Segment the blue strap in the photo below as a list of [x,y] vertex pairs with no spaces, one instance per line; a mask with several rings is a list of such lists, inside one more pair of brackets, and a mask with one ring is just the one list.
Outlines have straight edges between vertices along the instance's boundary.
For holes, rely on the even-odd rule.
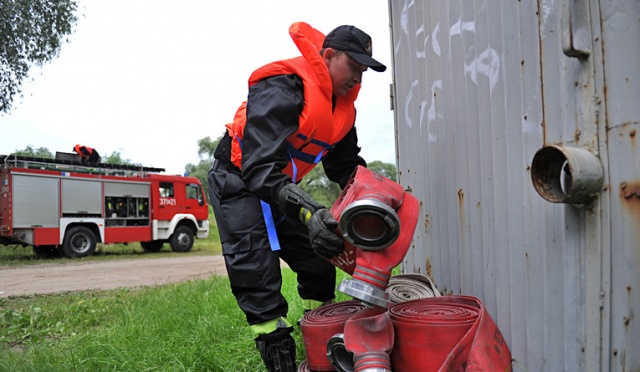
[[[313,155],[307,154],[294,148],[294,147],[288,144],[288,151],[292,167],[292,181],[297,182],[297,167],[294,160],[296,158],[308,163],[318,164],[321,160],[324,153],[332,148],[332,146],[326,143],[312,139],[311,143],[325,147],[314,158]],[[274,220],[270,205],[264,201],[260,200],[264,219],[266,226],[269,243],[272,251],[279,251],[281,248],[277,235],[276,226],[284,220],[284,216],[276,223]],[[238,136],[234,136],[238,141],[241,148],[242,148],[242,141]],[[299,134],[298,136],[306,140],[306,137]]]
[[294,184],[297,180],[297,167],[293,158],[293,157],[289,151],[289,153],[290,161],[292,165],[292,182],[294,182]]
[[238,136],[236,135],[234,136],[235,138],[238,142],[240,146],[240,148],[242,148],[243,140]]
[[[331,144],[321,141],[318,140],[314,138],[313,137],[310,141],[310,143],[323,147],[327,148],[331,148],[332,147]],[[306,142],[307,141],[307,137],[302,134],[298,133],[297,136],[299,138]]]
[[318,164],[320,162],[325,151],[326,150],[324,150],[319,153],[318,154],[315,159],[314,162],[314,164]]
[[274,221],[270,205],[264,201],[260,200],[262,208],[263,213],[263,217],[267,228],[268,237],[272,252],[273,251],[278,251],[281,249],[277,235],[275,221]]
[[323,149],[317,154],[312,154],[306,153],[297,149],[290,144],[287,145],[287,150],[290,156],[291,157],[302,161],[306,163],[313,164],[318,164],[321,160],[326,151],[332,150],[332,146],[328,146]]

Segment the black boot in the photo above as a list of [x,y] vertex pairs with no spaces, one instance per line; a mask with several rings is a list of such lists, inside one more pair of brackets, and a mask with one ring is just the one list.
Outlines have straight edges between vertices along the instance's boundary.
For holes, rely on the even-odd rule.
[[268,334],[261,335],[255,339],[256,346],[260,353],[264,363],[269,372],[297,372],[296,361],[296,345],[294,340],[291,335],[293,328],[288,328],[280,328],[273,332]]

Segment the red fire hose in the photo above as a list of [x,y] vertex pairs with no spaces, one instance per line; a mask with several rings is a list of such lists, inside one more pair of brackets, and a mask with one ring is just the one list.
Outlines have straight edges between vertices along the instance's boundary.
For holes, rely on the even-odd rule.
[[395,332],[395,344],[391,355],[392,369],[396,371],[408,372],[443,371],[509,371],[511,367],[511,354],[501,333],[482,304],[477,298],[469,296],[444,296],[414,300],[396,304],[389,309]]
[[391,371],[390,354],[394,344],[394,329],[388,312],[384,308],[378,307],[366,309],[353,316],[345,322],[344,333],[344,344],[346,349],[353,354],[354,371]]
[[306,313],[300,322],[300,328],[303,336],[303,340],[307,358],[305,368],[315,371],[335,371],[335,369],[327,357],[327,343],[334,335],[343,333],[345,323],[349,318],[365,309],[365,307],[360,301],[352,300],[329,304]]

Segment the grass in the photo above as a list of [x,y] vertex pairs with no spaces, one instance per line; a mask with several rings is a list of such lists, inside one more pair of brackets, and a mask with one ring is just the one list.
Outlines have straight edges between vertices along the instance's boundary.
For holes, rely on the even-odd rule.
[[[230,290],[228,278],[215,276],[205,280],[194,280],[184,283],[129,289],[75,292],[47,295],[21,296],[0,298],[0,372],[43,371],[211,371],[265,371],[244,317]],[[73,261],[91,261],[127,259],[138,256],[161,257],[192,255],[220,255],[221,250],[215,222],[212,221],[210,238],[195,241],[192,251],[185,253],[172,253],[167,243],[159,253],[145,253],[138,243],[107,245],[99,244],[95,255]],[[36,256],[30,247],[0,246],[0,266],[31,265],[72,262],[67,258],[44,259]],[[289,318],[293,325],[303,315],[302,304],[297,294],[296,276],[289,268],[283,268],[283,293],[289,302]],[[306,359],[301,334],[297,326],[294,334],[298,347],[298,362]],[[342,301],[351,298],[337,291],[337,300]],[[348,275],[338,270],[338,283]]]
[[[236,304],[226,277],[211,277],[210,279],[131,290],[93,291],[25,297],[0,298],[0,371],[240,371],[264,371],[263,365],[241,311]],[[296,293],[295,273],[285,268],[283,272],[283,293],[290,303],[289,319],[294,323],[302,314],[302,304]],[[298,362],[305,360],[301,332],[294,332],[298,347]],[[339,302],[350,298],[337,292]],[[340,271],[338,281],[347,275]]]
[[[47,295],[21,296],[0,298],[0,372],[43,371],[211,371],[255,372],[265,370],[243,314],[230,290],[228,278],[214,276],[206,280],[199,280],[133,289],[73,292]],[[99,244],[94,255],[72,261],[93,261],[127,259],[138,256],[161,257],[192,255],[220,255],[221,251],[216,225],[211,214],[211,232],[208,239],[196,239],[192,251],[185,253],[173,253],[167,244],[159,253],[145,253],[138,243],[106,245]],[[30,247],[0,246],[0,267],[7,266],[70,263],[71,259],[60,257],[51,259],[37,257]],[[302,303],[297,294],[296,276],[289,268],[283,268],[283,294],[289,302],[289,320],[294,324],[303,314]],[[305,359],[301,332],[297,326],[294,335],[298,346],[297,355],[299,363]],[[350,300],[347,295],[336,291],[337,301]],[[338,269],[338,283],[349,276]]]

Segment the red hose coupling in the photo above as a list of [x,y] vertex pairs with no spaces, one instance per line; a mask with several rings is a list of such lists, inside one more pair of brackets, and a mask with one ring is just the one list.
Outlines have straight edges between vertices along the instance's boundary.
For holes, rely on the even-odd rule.
[[346,350],[353,353],[354,368],[355,372],[376,371],[391,371],[391,365],[390,354],[394,345],[394,329],[389,315],[385,308],[368,308],[348,319],[344,328],[344,340]]
[[377,250],[366,249],[359,246],[356,253],[355,266],[351,280],[344,279],[339,287],[340,291],[375,306],[387,307],[389,304],[388,295],[385,291],[388,286],[392,269],[401,263],[410,247],[418,220],[418,215],[420,206],[417,198],[411,194],[403,191],[402,203],[396,212],[400,222],[398,236],[394,243],[383,249]]
[[340,255],[329,260],[337,267],[352,275],[355,265],[355,258],[357,254],[357,248],[368,250],[376,250],[383,249],[391,245],[397,239],[400,232],[400,219],[396,212],[403,202],[404,192],[402,186],[395,182],[362,166],[358,166],[341,194],[331,208],[331,212],[339,223],[338,232],[345,238],[345,251]]

